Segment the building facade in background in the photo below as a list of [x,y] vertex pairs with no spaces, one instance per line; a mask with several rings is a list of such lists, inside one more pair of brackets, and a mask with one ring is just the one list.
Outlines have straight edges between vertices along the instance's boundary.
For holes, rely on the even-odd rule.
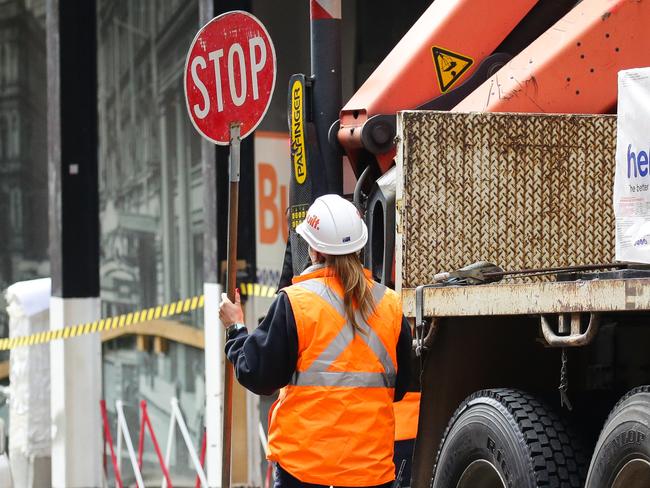
[[[46,56],[44,22],[44,1],[0,0],[0,291],[14,282],[49,275],[48,252],[46,124]],[[0,296],[0,335],[7,336],[8,325],[3,292]]]
[[192,128],[186,113],[181,82],[186,50],[194,35],[198,24],[198,2],[174,0],[98,0],[98,48],[101,218],[102,226],[102,250],[101,267],[103,312],[111,315],[191,296],[199,291],[202,285],[202,235],[203,231],[200,138]]
[[[101,240],[100,268],[102,315],[111,316],[189,297],[202,293],[202,245],[203,225],[200,139],[187,117],[181,81],[186,51],[198,27],[198,2],[174,0],[97,0],[98,59],[99,167]],[[178,398],[195,444],[200,446],[205,402],[203,351],[185,337],[193,336],[188,327],[202,327],[202,315],[194,313],[175,317],[175,321],[161,321],[156,325],[163,333],[157,337],[125,335],[104,345],[104,389],[110,416],[113,420],[115,399],[124,399],[130,425],[137,427],[139,400],[147,400],[154,429],[161,437],[166,435],[172,397]],[[171,464],[177,476],[192,475],[187,449],[177,448]],[[145,463],[145,472],[155,473],[159,471],[152,449],[147,449],[149,463]],[[167,340],[164,335],[178,337],[178,341]],[[177,435],[176,446],[183,444]]]

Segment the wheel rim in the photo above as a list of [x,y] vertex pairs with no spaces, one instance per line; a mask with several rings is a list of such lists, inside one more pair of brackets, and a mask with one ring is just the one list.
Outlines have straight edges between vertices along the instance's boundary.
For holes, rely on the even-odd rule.
[[612,488],[642,488],[650,486],[650,462],[643,459],[634,459],[625,464],[616,477],[612,486]]
[[493,464],[486,460],[481,459],[473,462],[465,469],[456,487],[457,488],[506,488],[506,485],[501,475]]

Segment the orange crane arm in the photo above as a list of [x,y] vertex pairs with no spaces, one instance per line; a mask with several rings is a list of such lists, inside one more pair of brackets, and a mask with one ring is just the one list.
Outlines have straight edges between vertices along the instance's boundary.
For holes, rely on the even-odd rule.
[[584,0],[535,41],[457,105],[452,110],[459,111],[574,113],[606,113],[614,110],[617,99],[617,71],[650,64],[650,36],[647,32],[647,27],[650,23],[650,3],[636,0]]
[[[365,122],[372,116],[383,114],[394,114],[399,110],[417,107],[435,98],[459,85],[473,73],[482,60],[490,55],[535,5],[539,0],[522,0],[503,2],[496,8],[493,2],[482,0],[436,0],[432,4],[343,108],[340,115],[339,140],[354,163],[356,154],[363,147],[362,138]],[[382,172],[392,164],[391,156]]]
[[[420,108],[449,109],[456,111],[587,113],[605,113],[614,110],[617,98],[616,76],[619,70],[650,65],[650,36],[646,35],[646,27],[650,22],[650,3],[638,0],[584,0],[576,5],[569,1],[526,0],[496,4],[482,0],[436,0],[341,111],[337,136],[358,176],[368,163],[368,153],[376,160],[379,173],[385,173],[393,164],[394,114],[400,110]],[[481,62],[488,63],[496,50],[502,50],[510,37],[530,30],[524,23],[534,17],[540,20],[535,36],[504,51],[515,56],[493,75],[485,70],[479,73]]]

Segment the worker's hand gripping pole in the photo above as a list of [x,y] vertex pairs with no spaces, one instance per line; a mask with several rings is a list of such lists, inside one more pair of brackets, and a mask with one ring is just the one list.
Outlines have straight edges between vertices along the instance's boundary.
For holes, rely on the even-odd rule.
[[[231,302],[235,303],[235,295],[237,268],[238,205],[239,184],[240,176],[240,123],[232,123],[230,127],[229,188],[228,221],[228,244],[227,255],[226,286],[227,296]],[[229,488],[231,480],[231,450],[232,428],[232,402],[233,380],[233,365],[226,359],[225,364],[225,371],[223,399],[222,446],[222,479],[221,488]]]

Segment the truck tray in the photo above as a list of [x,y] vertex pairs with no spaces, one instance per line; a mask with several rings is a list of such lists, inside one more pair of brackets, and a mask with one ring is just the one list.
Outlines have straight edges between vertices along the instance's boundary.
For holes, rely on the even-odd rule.
[[[490,261],[506,269],[538,268],[610,262],[614,259],[615,227],[612,203],[616,139],[616,117],[608,115],[562,115],[430,112],[424,111],[406,111],[398,114],[397,194],[397,240],[396,277],[397,287],[412,288],[432,281],[435,273],[456,269],[476,261]],[[487,293],[467,290],[443,293]],[[524,285],[508,285],[516,288]]]
[[[424,317],[443,317],[548,314],[579,312],[616,312],[650,310],[650,278],[617,279],[559,282],[517,283],[498,283],[485,285],[430,288],[424,291]],[[416,317],[415,289],[402,289],[403,311],[406,317]]]

